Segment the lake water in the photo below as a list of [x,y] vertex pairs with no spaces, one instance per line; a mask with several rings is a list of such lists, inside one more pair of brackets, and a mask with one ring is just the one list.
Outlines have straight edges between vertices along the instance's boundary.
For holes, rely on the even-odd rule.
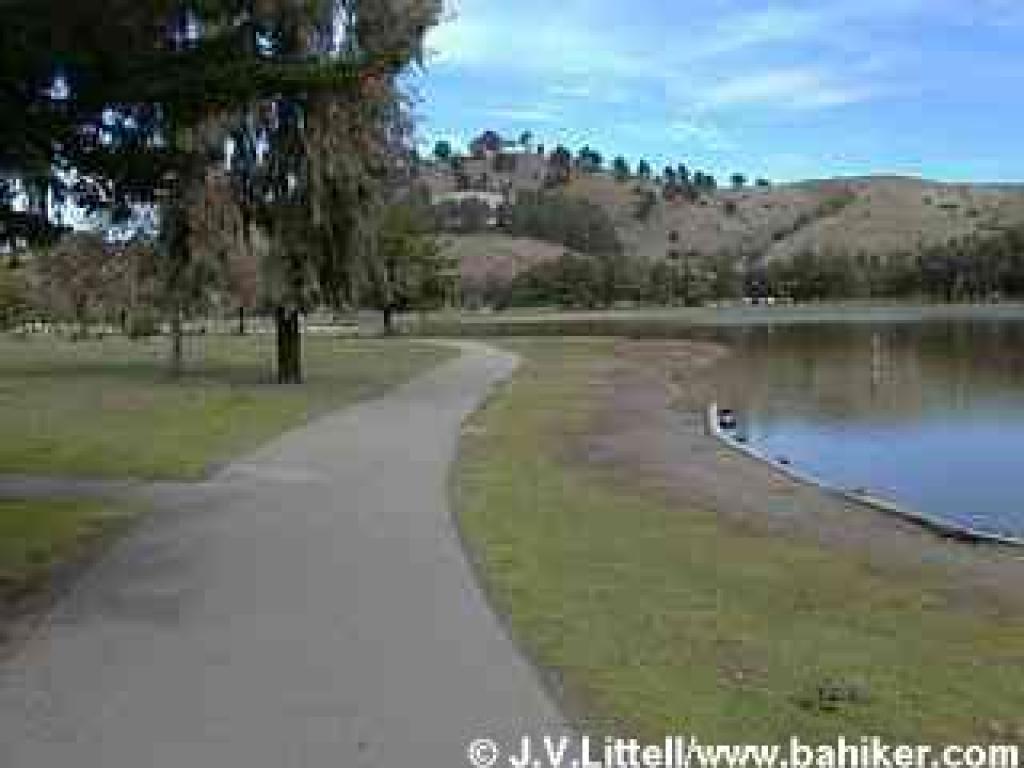
[[749,326],[720,330],[737,351],[720,398],[722,405],[734,407],[740,414],[740,431],[753,446],[776,458],[786,457],[794,467],[842,488],[864,490],[918,511],[992,533],[1024,536],[1024,319],[959,319],[885,324],[814,324]]

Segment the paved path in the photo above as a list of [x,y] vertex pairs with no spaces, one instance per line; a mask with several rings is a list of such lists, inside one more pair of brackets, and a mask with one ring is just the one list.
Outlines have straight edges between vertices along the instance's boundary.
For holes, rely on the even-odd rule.
[[558,731],[560,714],[489,609],[464,558],[447,505],[447,476],[462,420],[516,364],[509,355],[468,344],[462,357],[382,398],[348,408],[282,438],[193,488],[167,487],[153,492],[160,510],[120,544],[76,588],[23,651],[0,667],[0,765],[10,768],[266,768],[305,767],[456,768],[467,765],[465,743],[486,734],[506,739],[525,731]]
[[145,487],[145,481],[95,478],[2,473],[0,477],[0,499],[51,499],[112,498],[123,497],[134,493]]

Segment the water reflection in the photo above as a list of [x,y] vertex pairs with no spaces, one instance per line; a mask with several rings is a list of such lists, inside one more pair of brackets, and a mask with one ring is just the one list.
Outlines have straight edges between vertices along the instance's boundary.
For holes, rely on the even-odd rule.
[[731,328],[717,331],[736,348],[731,375],[724,377],[721,401],[737,408],[741,415],[740,429],[751,443],[839,486],[867,489],[920,510],[994,532],[1024,535],[1024,321],[990,319],[874,325],[803,325]]

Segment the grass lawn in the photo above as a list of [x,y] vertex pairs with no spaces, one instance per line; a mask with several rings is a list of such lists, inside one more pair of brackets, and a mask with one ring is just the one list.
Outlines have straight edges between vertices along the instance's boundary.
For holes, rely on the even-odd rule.
[[283,388],[273,383],[274,338],[199,337],[187,340],[188,372],[180,382],[166,377],[166,340],[134,342],[120,338],[74,343],[44,338],[20,339],[0,336],[0,473],[8,472],[196,479],[210,466],[329,409],[381,393],[454,355],[450,350],[399,340],[305,339],[306,385]]
[[0,607],[40,588],[41,584],[58,564],[71,560],[85,552],[88,546],[95,543],[114,525],[128,516],[131,511],[122,505],[114,505],[109,502],[69,500],[53,501],[4,501],[0,502]]
[[568,449],[573,435],[587,429],[602,382],[600,364],[612,351],[611,341],[552,341],[509,342],[528,359],[523,369],[467,430],[456,477],[460,523],[493,599],[537,662],[561,674],[572,710],[649,738],[681,732],[719,743],[783,741],[794,735],[822,744],[842,734],[937,744],[1024,740],[1024,621],[1021,617],[949,605],[937,574],[885,579],[862,560],[823,551],[811,543],[736,530],[711,510],[679,508],[656,491],[584,464]]

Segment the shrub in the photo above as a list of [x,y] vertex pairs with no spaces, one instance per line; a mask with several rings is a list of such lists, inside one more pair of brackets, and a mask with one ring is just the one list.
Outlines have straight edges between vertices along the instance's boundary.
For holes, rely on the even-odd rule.
[[616,254],[622,251],[615,225],[604,209],[588,201],[549,192],[521,193],[515,204],[509,206],[505,212],[503,226],[509,234],[531,237],[564,246],[580,253],[594,255]]
[[568,309],[593,309],[611,306],[615,301],[635,298],[638,293],[635,275],[622,255],[585,255],[566,251],[556,260],[535,265],[500,287],[492,284],[489,299],[496,308],[556,305]]
[[634,209],[634,218],[639,221],[646,221],[650,216],[657,204],[657,194],[650,187],[639,187],[637,191],[641,198],[636,202]]

